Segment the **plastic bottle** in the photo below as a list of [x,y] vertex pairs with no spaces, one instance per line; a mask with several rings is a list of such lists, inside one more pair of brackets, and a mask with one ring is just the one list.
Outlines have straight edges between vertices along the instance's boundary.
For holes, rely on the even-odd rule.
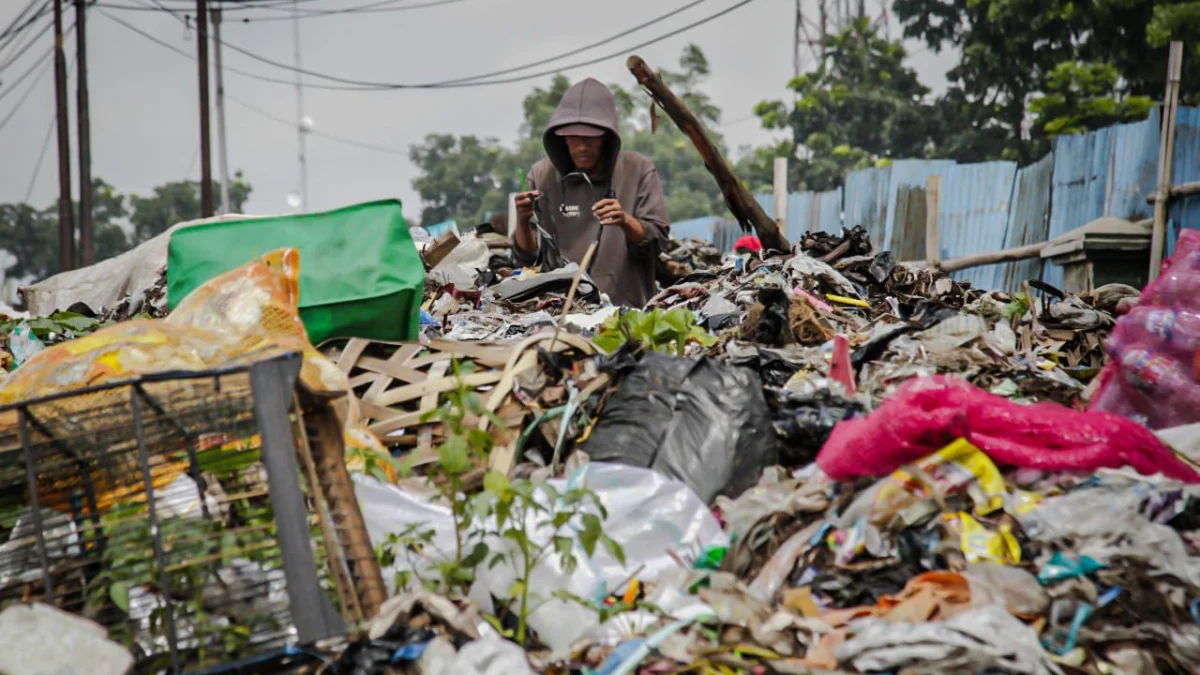
[[1110,354],[1117,358],[1135,344],[1151,345],[1180,359],[1191,361],[1200,349],[1200,313],[1180,308],[1170,308],[1139,306],[1120,320],[1109,339],[1107,347]]

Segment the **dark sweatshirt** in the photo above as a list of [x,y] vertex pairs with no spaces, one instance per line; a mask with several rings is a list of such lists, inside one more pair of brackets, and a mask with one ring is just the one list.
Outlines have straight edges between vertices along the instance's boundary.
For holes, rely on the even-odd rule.
[[[565,94],[543,135],[543,143],[547,157],[531,167],[529,188],[544,193],[538,204],[538,215],[542,226],[553,239],[565,260],[581,263],[588,248],[603,227],[603,232],[590,274],[601,291],[607,294],[614,304],[640,308],[655,294],[655,260],[667,237],[669,228],[662,188],[658,173],[650,159],[637,153],[622,151],[614,98],[608,88],[597,80],[589,78],[575,84]],[[600,176],[592,179],[592,187],[581,177],[568,175],[575,170],[564,138],[553,133],[561,127],[579,122],[606,129],[606,141]],[[644,225],[644,238],[636,244],[629,242],[622,227],[602,226],[592,213],[592,205],[611,191],[624,210]],[[535,261],[538,252],[513,247],[518,263],[529,265]]]

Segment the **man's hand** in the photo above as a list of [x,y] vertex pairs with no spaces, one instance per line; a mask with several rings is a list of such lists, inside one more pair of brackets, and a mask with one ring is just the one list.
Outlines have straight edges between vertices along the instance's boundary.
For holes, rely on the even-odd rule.
[[644,235],[644,229],[641,223],[627,213],[616,199],[605,199],[596,203],[593,208],[593,213],[597,218],[602,226],[617,226],[622,228],[631,242],[636,243],[640,242]]
[[518,220],[523,224],[527,224],[531,221],[534,211],[535,198],[541,195],[538,191],[529,191],[518,193],[515,197],[515,203],[517,211]]
[[536,248],[537,244],[531,225],[535,207],[535,199],[541,195],[538,191],[526,191],[516,195],[514,200],[517,212],[517,222],[512,233],[514,244],[519,251],[529,251]]

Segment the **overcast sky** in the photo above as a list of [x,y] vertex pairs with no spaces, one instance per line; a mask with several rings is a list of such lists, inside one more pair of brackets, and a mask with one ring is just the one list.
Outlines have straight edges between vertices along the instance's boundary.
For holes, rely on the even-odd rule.
[[[333,75],[372,81],[411,82],[451,79],[537,61],[599,40],[682,5],[686,0],[464,0],[444,5],[398,12],[320,16],[300,20],[303,68]],[[180,22],[163,13],[95,7],[89,14],[89,54],[93,172],[123,192],[147,193],[155,184],[199,176],[196,63],[113,22],[105,11],[193,55],[197,44]],[[475,134],[511,142],[522,119],[521,99],[534,86],[548,83],[548,76],[533,81],[468,89],[353,92],[305,89],[305,111],[318,131],[396,151],[392,154],[356,147],[317,136],[308,136],[309,210],[319,210],[384,197],[400,197],[410,218],[421,209],[411,183],[417,172],[407,158],[407,148],[429,133]],[[760,99],[786,97],[785,84],[792,74],[793,0],[756,0],[716,20],[637,51],[652,67],[673,67],[683,46],[692,41],[702,47],[713,71],[706,88],[724,114],[723,132],[731,148],[769,139],[749,113]],[[230,170],[242,170],[254,189],[246,212],[268,214],[292,211],[287,196],[299,191],[296,127],[268,119],[230,100],[226,112]],[[0,101],[0,120],[35,79],[34,92],[0,134],[0,203],[24,200],[53,117],[52,68],[39,79],[32,77]],[[590,75],[607,82],[635,83],[622,65],[630,47],[734,5],[736,0],[708,0],[678,16],[596,50],[567,59],[568,63],[623,50],[619,56],[593,66],[566,71],[573,80]],[[286,64],[293,64],[292,21],[233,21],[232,11],[223,25],[224,41]],[[226,73],[226,94],[285,120],[296,119],[295,89]],[[913,62],[926,85],[941,90],[951,59],[909,44]],[[57,193],[54,137],[32,186],[31,201],[38,206],[51,204]],[[225,49],[225,66],[291,81],[293,74]],[[44,52],[39,46],[0,75],[0,92]],[[304,0],[305,10],[363,6],[369,0]],[[27,0],[0,0],[0,28],[8,25]],[[286,12],[264,9],[235,16],[284,17]],[[99,4],[135,6],[147,0],[98,0]],[[75,129],[73,79],[70,86],[72,134]],[[74,53],[74,37],[67,39],[68,60]],[[214,118],[214,178],[217,170]],[[41,44],[51,47],[49,33]],[[2,64],[11,49],[0,53]]]

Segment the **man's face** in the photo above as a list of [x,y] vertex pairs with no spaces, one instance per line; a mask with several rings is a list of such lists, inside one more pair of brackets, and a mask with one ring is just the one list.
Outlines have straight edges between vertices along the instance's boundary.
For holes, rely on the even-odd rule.
[[585,173],[590,172],[596,168],[600,160],[605,140],[604,136],[595,137],[573,136],[566,136],[565,139],[569,153],[576,169]]

